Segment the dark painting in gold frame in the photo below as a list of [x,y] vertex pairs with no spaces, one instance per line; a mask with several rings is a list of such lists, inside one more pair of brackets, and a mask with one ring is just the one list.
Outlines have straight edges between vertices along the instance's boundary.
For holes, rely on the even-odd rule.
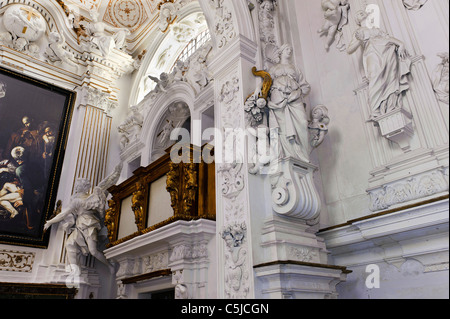
[[44,248],[48,246],[49,233],[43,230],[45,221],[53,214],[71,119],[76,93],[61,88],[0,67],[0,243]]

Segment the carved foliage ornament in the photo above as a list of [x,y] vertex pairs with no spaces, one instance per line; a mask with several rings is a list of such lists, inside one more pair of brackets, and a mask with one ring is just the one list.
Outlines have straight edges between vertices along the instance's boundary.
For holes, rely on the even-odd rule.
[[233,19],[231,11],[228,9],[227,5],[230,1],[220,0],[210,0],[212,7],[215,11],[215,27],[214,29],[216,36],[218,48],[222,48],[226,46],[229,42],[231,40],[236,36],[236,32],[234,28]]
[[399,204],[445,192],[448,192],[449,188],[448,181],[448,167],[445,171],[437,170],[424,174],[393,184],[384,186],[382,189],[369,192],[371,200],[371,204],[370,209],[373,211],[377,211],[387,209],[394,205]]
[[245,222],[241,223],[236,223],[225,227],[221,233],[221,237],[225,242],[227,250],[225,254],[225,293],[227,298],[232,299],[239,299],[247,297],[249,290],[249,286],[248,282],[249,278],[249,273],[247,269],[248,257],[247,247],[246,243],[247,229]]
[[35,253],[11,251],[7,250],[2,250],[0,253],[0,271],[24,272],[31,272],[34,263]]
[[177,18],[177,11],[178,11],[177,7],[174,2],[176,1],[174,0],[163,0],[163,1],[159,3],[157,8],[160,12],[160,17],[159,28],[163,33],[167,32],[168,28],[174,23]]

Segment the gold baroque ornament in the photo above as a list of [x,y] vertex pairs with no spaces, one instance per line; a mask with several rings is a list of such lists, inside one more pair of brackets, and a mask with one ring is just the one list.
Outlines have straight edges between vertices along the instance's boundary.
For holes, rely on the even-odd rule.
[[195,201],[198,188],[198,176],[197,169],[198,165],[193,163],[189,163],[184,165],[184,180],[183,203],[183,214],[187,216],[192,216],[193,214]]
[[262,77],[263,81],[260,91],[256,91],[248,96],[245,102],[245,110],[247,114],[248,121],[252,127],[256,127],[262,123],[264,115],[264,110],[268,104],[268,100],[269,94],[273,84],[273,80],[271,76],[268,72],[261,70],[257,70],[257,68],[253,66],[252,70],[252,74],[257,77]]
[[108,201],[109,208],[106,210],[105,221],[105,226],[107,227],[108,231],[108,238],[110,242],[110,243],[114,242],[116,235],[117,228],[116,225],[116,221],[118,216],[118,212],[116,202],[114,199]]
[[35,253],[27,252],[20,252],[16,251],[2,250],[0,253],[0,271],[24,272],[32,272],[33,262],[34,264]]
[[132,199],[132,209],[135,215],[135,222],[140,232],[144,230],[146,225],[145,224],[144,212],[145,198],[144,193],[145,195],[145,189],[142,183],[143,182],[137,182],[136,185],[136,190],[133,194]]
[[173,208],[174,212],[174,216],[175,216],[179,215],[178,202],[179,197],[180,181],[180,164],[176,164],[170,161],[169,166],[169,171],[167,175],[166,188],[170,195],[171,199],[171,207]]

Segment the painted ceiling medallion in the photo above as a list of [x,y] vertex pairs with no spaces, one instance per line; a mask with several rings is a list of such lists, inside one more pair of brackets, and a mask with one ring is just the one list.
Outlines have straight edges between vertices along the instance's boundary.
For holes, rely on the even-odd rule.
[[141,0],[110,0],[109,4],[104,17],[104,21],[108,22],[116,27],[125,27],[131,29],[132,32],[138,29],[142,24],[148,17]]

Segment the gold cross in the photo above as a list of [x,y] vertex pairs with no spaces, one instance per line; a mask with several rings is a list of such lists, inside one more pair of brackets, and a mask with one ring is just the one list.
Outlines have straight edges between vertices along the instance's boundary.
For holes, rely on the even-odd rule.
[[30,20],[31,22],[31,18],[34,17],[38,17],[40,16],[31,9],[32,8],[26,7],[21,7],[21,10],[26,11],[24,12],[28,14],[27,18],[29,22]]

